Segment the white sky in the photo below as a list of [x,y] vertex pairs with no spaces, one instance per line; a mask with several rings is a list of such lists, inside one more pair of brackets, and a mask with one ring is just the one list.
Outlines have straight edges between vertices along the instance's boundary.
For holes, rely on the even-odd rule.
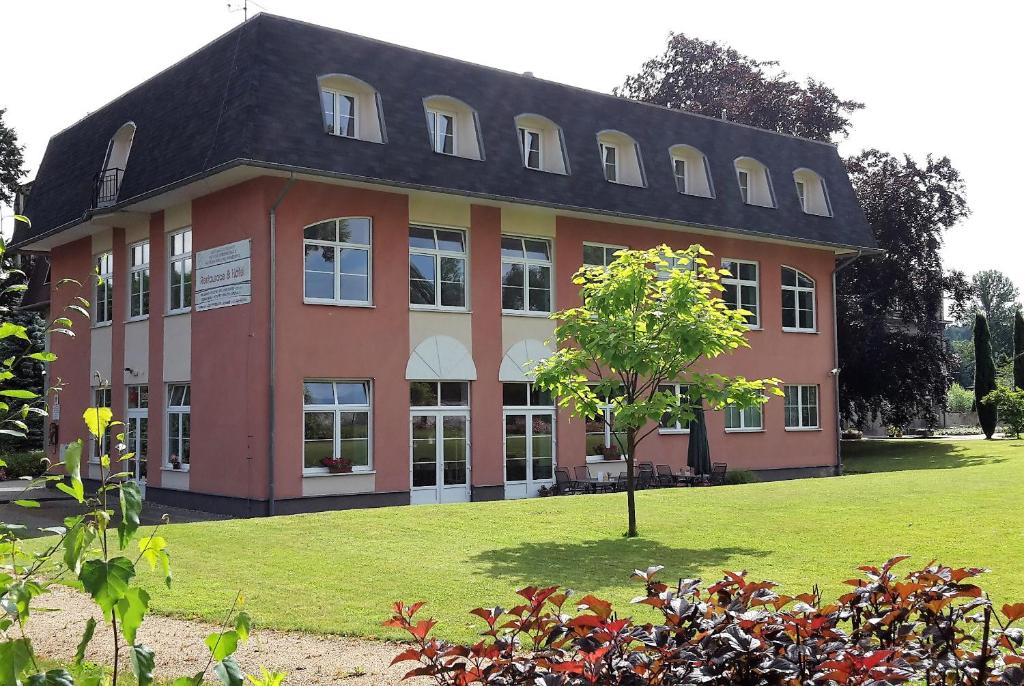
[[[669,30],[725,43],[757,59],[776,59],[796,77],[812,76],[832,86],[842,97],[864,101],[868,108],[855,115],[852,136],[840,146],[845,155],[869,146],[897,153],[948,155],[965,178],[972,217],[947,234],[946,266],[972,272],[986,268],[1002,269],[1024,289],[1024,271],[1019,162],[1024,156],[1020,125],[1019,31],[1024,12],[1015,2],[951,3],[889,0],[849,3],[778,0],[585,2],[520,0],[515,3],[457,0],[426,2],[303,0],[262,0],[267,11],[487,65],[517,71],[532,71],[539,77],[608,92],[647,59],[663,51]],[[3,3],[4,55],[0,73],[0,104],[25,147],[29,179],[37,168],[49,136],[201,46],[241,21],[241,12],[229,13],[225,0],[90,0],[38,0]],[[2,228],[9,234],[11,219],[6,218]]]

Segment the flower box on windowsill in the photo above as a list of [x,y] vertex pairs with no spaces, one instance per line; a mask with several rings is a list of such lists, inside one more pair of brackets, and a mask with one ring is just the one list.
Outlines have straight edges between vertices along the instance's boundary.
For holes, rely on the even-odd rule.
[[345,458],[334,458],[326,457],[321,460],[321,465],[327,469],[329,473],[336,474],[344,474],[351,473],[353,469],[352,461]]

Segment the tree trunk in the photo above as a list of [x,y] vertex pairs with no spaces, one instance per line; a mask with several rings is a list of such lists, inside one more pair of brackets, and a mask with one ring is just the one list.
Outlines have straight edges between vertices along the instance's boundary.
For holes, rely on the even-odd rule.
[[628,521],[627,537],[634,537],[638,536],[636,521],[635,494],[635,472],[634,468],[635,458],[635,429],[631,428],[627,430],[627,453],[626,458],[627,480],[627,499]]

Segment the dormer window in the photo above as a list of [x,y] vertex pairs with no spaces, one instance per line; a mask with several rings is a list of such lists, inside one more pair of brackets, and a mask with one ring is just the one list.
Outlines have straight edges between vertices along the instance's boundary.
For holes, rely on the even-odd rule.
[[432,96],[424,99],[424,104],[427,127],[431,149],[436,153],[479,160],[483,159],[477,112],[464,102],[448,96]]
[[767,167],[757,160],[747,157],[740,157],[735,162],[738,188],[741,199],[746,204],[774,208],[775,204],[774,195]]
[[320,94],[323,125],[326,133],[340,137],[383,143],[384,139],[383,121],[379,95],[373,87],[358,78],[342,74],[333,74],[319,77]]
[[832,216],[831,206],[824,180],[820,175],[809,169],[804,168],[794,171],[794,180],[801,209],[808,214],[828,217]]
[[689,145],[674,145],[669,150],[672,162],[672,167],[678,193],[703,197],[714,197],[711,184],[707,161],[703,153]]
[[640,161],[639,146],[633,138],[626,134],[618,131],[607,130],[598,133],[598,146],[605,179],[609,182],[640,187],[646,186],[643,169]]
[[568,170],[561,128],[551,120],[540,115],[524,113],[516,117],[515,122],[524,167],[534,170],[567,175]]
[[98,208],[106,207],[116,204],[121,184],[136,130],[136,125],[132,122],[127,122],[120,127],[111,139],[108,147],[103,166],[95,178],[94,198],[93,207]]

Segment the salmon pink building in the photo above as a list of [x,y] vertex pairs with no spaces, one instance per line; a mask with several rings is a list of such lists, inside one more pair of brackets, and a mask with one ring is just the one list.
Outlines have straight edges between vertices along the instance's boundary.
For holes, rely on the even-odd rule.
[[[607,265],[616,249],[703,244],[731,274],[723,298],[749,311],[750,348],[714,362],[723,373],[784,379],[785,395],[756,410],[708,413],[712,458],[771,479],[834,473],[841,466],[837,438],[833,279],[838,268],[875,245],[836,149],[831,145],[565,86],[265,14],[255,17],[52,137],[24,207],[32,225],[18,225],[16,248],[50,256],[52,285],[73,278],[86,285],[54,287],[50,303],[55,315],[81,295],[91,302],[91,323],[78,325],[75,338],[54,337],[51,382],[62,385],[50,435],[53,455],[86,433],[81,414],[89,405],[108,405],[127,425],[129,448],[144,458],[130,464],[153,501],[245,515],[337,508],[530,497],[553,480],[553,469],[588,465],[592,474],[616,474],[623,466],[607,449],[616,439],[602,421],[576,420],[531,384],[527,363],[550,354],[551,312],[578,302],[571,276],[582,264]],[[687,459],[687,426],[665,425],[636,458],[681,468]],[[92,446],[86,475],[96,478],[104,445]]]

